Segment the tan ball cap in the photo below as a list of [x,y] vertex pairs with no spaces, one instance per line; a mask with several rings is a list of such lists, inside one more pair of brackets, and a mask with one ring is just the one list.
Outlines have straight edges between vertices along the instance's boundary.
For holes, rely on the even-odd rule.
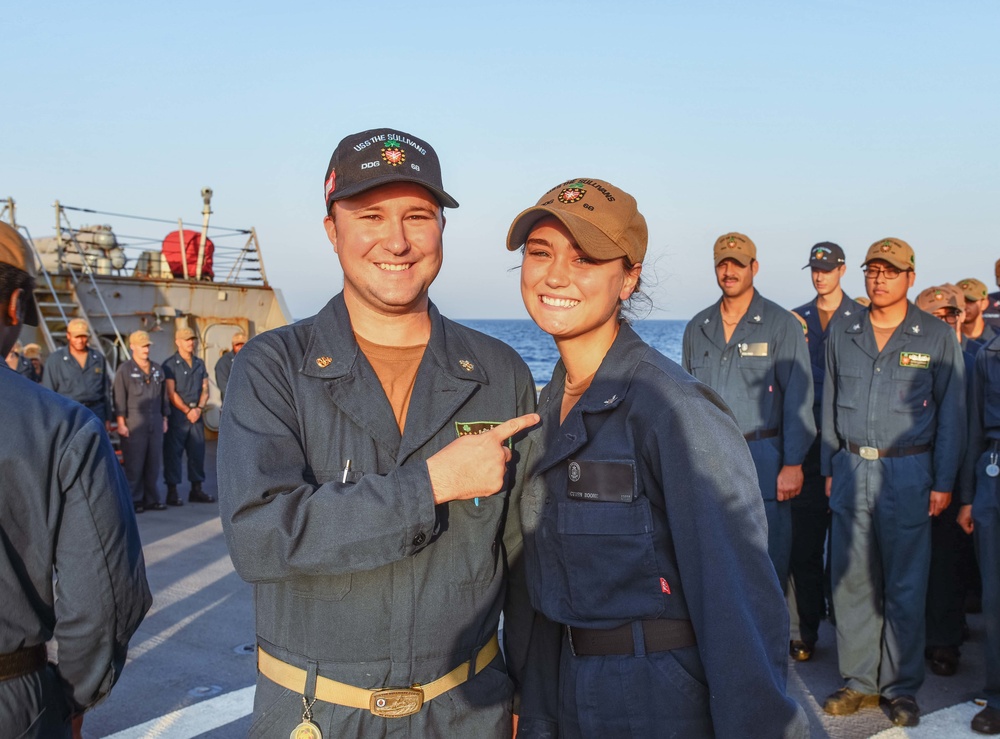
[[184,340],[196,338],[193,330],[187,327],[180,327],[175,332],[175,340]]
[[148,346],[153,344],[148,333],[142,330],[136,330],[129,335],[129,345],[137,347]]
[[86,321],[82,319],[77,318],[69,321],[67,325],[67,334],[69,337],[84,336],[90,336],[90,329]]
[[896,238],[885,238],[877,241],[870,246],[862,266],[866,265],[873,260],[882,260],[901,270],[915,270],[915,255],[913,250],[907,242]]
[[925,289],[918,295],[915,302],[917,307],[925,312],[932,313],[936,310],[943,308],[952,308],[956,310],[964,310],[964,305],[960,308],[958,304],[958,297],[956,293],[945,286],[933,286]]
[[714,247],[714,264],[717,265],[726,259],[733,259],[743,266],[749,266],[756,257],[756,247],[753,241],[745,235],[735,232],[730,232],[719,237],[716,241]]
[[974,278],[969,278],[958,281],[958,287],[962,290],[965,300],[974,301],[988,298],[988,288],[986,284]]
[[641,263],[645,256],[648,238],[646,221],[638,210],[635,198],[622,190],[602,180],[578,178],[563,183],[553,188],[540,198],[536,205],[523,211],[514,220],[507,235],[507,248],[513,252],[525,243],[532,229],[539,220],[550,215],[555,217],[567,228],[581,250],[589,256],[602,261],[626,256],[632,264]]

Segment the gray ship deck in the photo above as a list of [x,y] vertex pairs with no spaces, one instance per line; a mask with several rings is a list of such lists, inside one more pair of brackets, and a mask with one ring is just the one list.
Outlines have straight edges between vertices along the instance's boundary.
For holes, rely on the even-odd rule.
[[[138,517],[154,604],[130,646],[129,663],[109,700],[87,714],[82,733],[87,739],[157,737],[165,739],[218,739],[247,736],[255,676],[252,589],[233,572],[219,521],[217,504],[189,504],[163,512],[147,512]],[[820,705],[825,696],[840,686],[831,626],[824,622],[817,654],[810,663],[790,663],[789,683],[791,692],[808,711],[813,737],[912,739],[975,737],[968,723],[978,708],[971,701],[983,687],[984,673],[981,650],[983,627],[980,616],[969,616],[973,639],[963,647],[962,665],[956,677],[942,678],[929,673],[918,698],[925,715],[919,728],[903,730],[893,727],[882,709],[865,711],[849,718],[823,715]],[[215,443],[209,443],[206,490],[215,495]]]

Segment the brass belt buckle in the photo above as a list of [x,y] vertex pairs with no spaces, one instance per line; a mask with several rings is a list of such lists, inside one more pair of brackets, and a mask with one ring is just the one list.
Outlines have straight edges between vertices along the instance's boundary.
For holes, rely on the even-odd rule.
[[866,460],[873,461],[879,459],[879,452],[877,448],[866,446],[861,446],[859,452],[860,456]]
[[374,691],[371,697],[369,710],[374,715],[387,718],[396,718],[408,716],[418,712],[422,707],[424,696],[421,687],[411,688],[387,688]]

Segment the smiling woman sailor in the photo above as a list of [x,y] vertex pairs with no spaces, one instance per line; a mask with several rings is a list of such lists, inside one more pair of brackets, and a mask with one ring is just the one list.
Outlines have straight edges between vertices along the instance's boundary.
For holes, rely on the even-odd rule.
[[551,190],[514,220],[506,242],[511,251],[523,246],[521,293],[531,318],[555,339],[561,358],[540,398],[541,429],[534,432],[525,467],[529,472],[521,504],[529,592],[536,611],[520,712],[519,737],[805,737],[809,731],[803,712],[786,694],[788,621],[784,600],[767,553],[764,510],[747,444],[720,396],[649,346],[621,318],[622,305],[638,290],[647,237],[646,224],[632,196],[601,180],[571,180]]

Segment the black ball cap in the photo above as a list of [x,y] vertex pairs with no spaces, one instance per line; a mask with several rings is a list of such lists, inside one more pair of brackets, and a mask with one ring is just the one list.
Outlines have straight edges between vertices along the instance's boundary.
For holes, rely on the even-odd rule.
[[334,201],[349,198],[376,187],[397,182],[411,182],[422,186],[431,191],[443,207],[456,208],[460,206],[443,188],[439,158],[433,148],[423,140],[395,129],[381,128],[364,131],[345,137],[338,145],[332,155],[324,180],[325,203],[327,212]]
[[825,271],[831,271],[840,266],[845,264],[845,255],[841,247],[835,243],[831,242],[821,242],[816,244],[811,248],[809,263],[803,269],[810,268]]

